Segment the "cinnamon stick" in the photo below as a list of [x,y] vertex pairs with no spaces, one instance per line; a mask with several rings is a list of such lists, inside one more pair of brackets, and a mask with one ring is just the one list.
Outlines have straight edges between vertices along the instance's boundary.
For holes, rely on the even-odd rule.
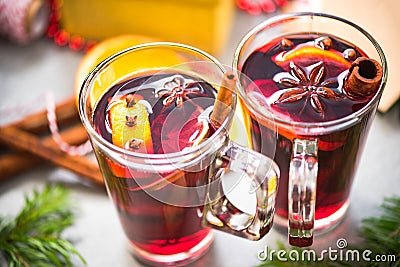
[[232,106],[234,95],[237,79],[234,73],[229,71],[225,73],[220,87],[217,96],[214,106],[213,110],[210,116],[210,120],[218,125],[222,125],[222,124],[227,117],[230,112],[233,112]]
[[[7,154],[0,156],[0,180],[3,180],[9,177],[19,174],[36,166],[40,164],[44,163],[44,161],[37,157],[29,153],[22,151],[14,151]],[[60,133],[62,139],[66,142],[72,145],[77,145],[81,144],[87,140],[87,135],[85,130],[81,124],[78,124],[67,129]],[[54,142],[51,136],[41,139],[43,143],[48,145],[55,149],[58,149],[58,145]]]
[[354,99],[359,99],[371,96],[375,94],[379,88],[383,75],[383,71],[381,66],[376,60],[369,58],[363,57],[359,57],[353,62],[346,80],[344,85],[344,89],[348,96]]
[[23,172],[41,163],[40,159],[25,153],[22,152],[18,153],[7,154],[0,157],[0,181],[4,180],[8,178]]
[[[57,123],[62,128],[64,128],[78,122],[80,125],[75,125],[65,131],[60,133],[63,140],[72,145],[78,145],[87,140],[87,136],[83,127],[81,126],[74,98],[71,98],[60,104],[56,108]],[[19,151],[20,152],[10,151],[8,153],[0,156],[0,180],[3,180],[11,176],[13,176],[23,172],[35,166],[44,162],[44,161],[28,153]],[[30,115],[19,121],[10,125],[37,135],[42,135],[49,132],[49,127],[47,117],[47,111],[43,111]],[[57,146],[54,142],[51,137],[45,137],[42,142],[48,143],[55,148],[57,148]],[[1,149],[7,145],[6,143],[1,143]]]
[[69,155],[47,143],[43,143],[39,138],[32,134],[23,131],[13,126],[7,126],[9,127],[0,128],[0,141],[8,144],[13,147],[30,153],[64,168],[72,171],[93,183],[101,185],[103,184],[103,179],[97,164],[90,161],[86,158],[81,156],[73,156]]
[[[41,135],[49,132],[49,127],[47,117],[47,111],[43,111],[30,115],[19,121],[13,123],[8,126],[14,126],[20,129],[27,131],[36,135]],[[75,104],[74,99],[72,98],[56,106],[56,111],[57,122],[60,127],[65,127],[71,125],[75,122],[80,122],[79,116]],[[0,144],[0,149],[5,148],[4,144]]]
[[[24,119],[18,122],[14,123],[10,125],[29,132],[35,134],[42,134],[48,131],[47,111],[41,111],[41,112],[25,117]],[[77,108],[75,104],[75,100],[72,98],[56,106],[56,113],[57,121],[58,125],[63,126],[67,126],[73,124],[73,122],[80,122],[79,116],[77,110]]]

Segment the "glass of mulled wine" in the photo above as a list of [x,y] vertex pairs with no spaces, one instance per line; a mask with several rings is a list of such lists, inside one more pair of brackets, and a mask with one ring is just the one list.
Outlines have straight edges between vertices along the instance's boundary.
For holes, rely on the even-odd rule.
[[326,14],[305,13],[276,16],[252,29],[241,41],[235,53],[233,67],[237,70],[239,78],[239,99],[244,111],[246,125],[253,149],[274,159],[280,168],[281,174],[277,199],[275,220],[280,226],[289,227],[289,243],[299,246],[308,246],[312,244],[313,236],[313,229],[330,229],[342,220],[349,205],[349,196],[353,180],[367,135],[387,79],[387,68],[384,53],[376,40],[362,28],[344,19]]
[[[273,217],[279,173],[277,166],[270,158],[236,144],[229,139],[228,133],[233,119],[236,102],[235,86],[237,81],[233,73],[228,74],[217,60],[202,51],[180,44],[159,42],[135,46],[115,54],[98,65],[85,81],[80,92],[79,105],[81,118],[88,133],[105,181],[109,196],[115,205],[122,226],[134,254],[139,260],[152,265],[183,265],[196,259],[205,252],[213,240],[211,227],[252,240],[258,240],[269,231]],[[243,200],[231,197],[230,192],[235,191],[240,183],[240,195],[254,204],[253,212],[244,211],[236,204]]]

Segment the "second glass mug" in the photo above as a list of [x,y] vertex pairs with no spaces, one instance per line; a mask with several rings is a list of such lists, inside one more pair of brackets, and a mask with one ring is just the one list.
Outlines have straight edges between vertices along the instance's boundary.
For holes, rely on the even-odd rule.
[[[195,146],[179,152],[161,154],[137,152],[115,145],[103,135],[107,127],[101,129],[96,118],[100,117],[103,122],[111,120],[101,109],[109,89],[117,85],[128,86],[132,78],[143,77],[172,77],[164,86],[168,88],[170,96],[179,96],[173,101],[168,102],[168,108],[173,107],[171,114],[178,111],[188,103],[197,103],[197,98],[186,100],[183,76],[203,80],[215,88],[221,84],[225,70],[219,62],[209,55],[195,48],[175,43],[160,42],[140,45],[122,51],[101,62],[86,79],[80,92],[79,103],[80,116],[87,131],[103,175],[109,196],[115,204],[121,223],[135,256],[144,262],[154,265],[182,265],[194,260],[203,254],[212,242],[211,227],[252,240],[258,240],[268,232],[271,226],[275,205],[275,197],[279,175],[277,165],[268,157],[240,146],[229,140],[228,132],[233,118],[236,101],[236,93],[232,94],[231,106],[227,107],[230,111],[214,131]],[[242,178],[251,181],[241,194],[253,194],[255,214],[239,211],[226,195]],[[154,88],[151,97],[156,98],[164,88]],[[122,114],[123,119],[126,115],[128,127],[138,124],[136,119],[128,123],[128,115]],[[234,186],[227,188],[222,179],[229,179]],[[208,115],[204,123],[209,124]],[[111,112],[111,106],[104,110]],[[197,120],[204,122],[200,115]],[[179,97],[184,103],[178,101]]]
[[[275,222],[285,228],[289,227],[289,240],[293,245],[302,246],[308,246],[312,244],[313,230],[327,230],[338,224],[344,216],[349,205],[349,197],[352,183],[368,132],[375,113],[387,79],[387,63],[382,49],[373,37],[360,27],[344,19],[330,15],[305,12],[307,13],[288,14],[274,17],[255,27],[243,38],[236,50],[233,62],[233,68],[237,70],[238,76],[246,76],[245,82],[240,78],[239,94],[245,117],[248,132],[251,137],[251,144],[254,149],[274,159],[280,168],[281,174],[276,206]],[[291,38],[295,36],[323,36],[318,40],[323,40],[324,36],[330,36],[354,44],[365,52],[368,57],[376,60],[382,67],[382,77],[378,90],[375,95],[366,106],[347,116],[322,122],[304,122],[276,117],[254,97],[250,97],[246,90],[246,81],[259,79],[267,69],[260,69],[253,66],[254,77],[247,77],[243,72],[243,68],[250,55],[258,49],[278,38]],[[331,43],[326,43],[311,51],[321,51],[330,47]],[[288,39],[284,39],[280,45],[289,47],[294,45]],[[304,86],[308,86],[307,81],[300,81]],[[275,147],[276,133],[278,131],[278,140]],[[302,68],[312,68],[308,64]],[[304,77],[311,81],[313,77]],[[310,87],[305,90],[315,90]],[[305,75],[310,75],[306,70]]]

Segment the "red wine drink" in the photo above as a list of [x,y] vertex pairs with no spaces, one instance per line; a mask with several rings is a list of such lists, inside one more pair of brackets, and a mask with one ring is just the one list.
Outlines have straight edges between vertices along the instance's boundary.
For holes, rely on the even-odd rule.
[[[357,99],[352,99],[347,96],[343,88],[344,80],[352,61],[364,54],[353,46],[328,36],[308,35],[286,36],[275,40],[258,49],[251,54],[243,66],[242,72],[255,82],[245,88],[247,96],[255,99],[262,98],[276,117],[296,122],[317,123],[342,118],[364,107],[373,96]],[[319,167],[320,171],[317,187],[316,220],[328,217],[338,211],[347,201],[350,191],[350,187],[353,177],[348,174],[353,173],[358,161],[357,152],[363,144],[358,137],[364,136],[367,124],[365,122],[356,124],[343,131],[326,134],[318,136],[319,142]],[[292,151],[292,140],[298,137],[295,132],[279,133],[275,154],[275,158],[282,170],[277,205],[277,214],[287,217],[287,209],[288,205],[287,194],[289,170],[289,163]],[[265,126],[253,117],[249,123],[254,149],[263,153],[268,154],[275,151],[270,147],[275,144],[275,129]],[[328,51],[318,47],[323,41],[329,42],[331,46]],[[346,50],[354,56],[348,61],[342,54]],[[323,73],[321,78],[312,79],[317,72]],[[367,115],[364,120],[368,119]]]
[[[211,56],[192,47],[173,43],[149,43],[130,48],[115,54],[98,65],[85,81],[79,99],[80,116],[87,131],[110,197],[114,204],[133,255],[139,260],[151,265],[179,266],[194,261],[205,253],[213,240],[212,228],[252,240],[258,240],[267,234],[272,224],[279,173],[278,167],[270,158],[234,143],[229,138],[228,133],[232,123],[236,101],[235,86],[236,78],[233,73],[225,71],[222,65]],[[226,195],[243,179],[252,181],[250,191],[248,187],[238,189],[242,196],[253,194],[254,213],[247,213],[237,208]]]
[[[191,147],[202,134],[204,125],[198,118],[214,105],[216,89],[204,81],[179,74],[159,75],[155,74],[150,76],[139,76],[115,85],[102,96],[94,112],[94,125],[97,132],[105,139],[112,143],[133,151],[143,151],[156,154],[175,153]],[[167,195],[174,185],[194,186],[205,185],[206,181],[208,168],[198,171],[190,172],[146,172],[141,170],[129,169],[112,161],[103,154],[99,154],[98,158],[103,170],[108,174],[106,181],[110,196],[116,204],[122,225],[129,240],[138,248],[156,254],[166,255],[182,253],[198,245],[209,233],[210,229],[202,227],[198,214],[201,210],[201,206],[181,207],[161,202],[149,195],[142,187],[153,190],[151,185],[164,177],[172,174],[180,176],[171,185],[159,186],[159,193]],[[146,125],[140,134],[134,137],[123,136],[122,128],[131,131],[142,125]],[[191,204],[193,196],[179,196],[183,198],[187,197],[187,205]],[[211,126],[208,132],[200,138],[206,138],[213,131]],[[148,119],[148,126],[142,121]],[[199,198],[198,203],[205,202]],[[126,139],[123,143],[119,139]],[[137,181],[142,181],[139,185]]]
[[[337,18],[322,15],[300,14],[276,20],[258,27],[244,39],[237,53],[236,66],[241,73],[241,101],[244,111],[252,148],[274,159],[280,167],[281,175],[276,207],[277,222],[285,226],[284,218],[289,218],[289,236],[292,244],[302,246],[310,245],[312,241],[312,228],[324,229],[339,222],[348,208],[351,187],[366,139],[384,83],[380,77],[374,89],[355,87],[349,83],[350,75],[356,67],[366,80],[373,80],[378,75],[382,75],[381,64],[370,58],[369,53],[351,39],[345,39],[334,33],[300,31],[304,25],[321,25]],[[260,36],[278,25],[286,30],[288,34],[273,34]],[[289,28],[297,23],[301,25],[294,34]],[[366,68],[365,74],[360,68]]]

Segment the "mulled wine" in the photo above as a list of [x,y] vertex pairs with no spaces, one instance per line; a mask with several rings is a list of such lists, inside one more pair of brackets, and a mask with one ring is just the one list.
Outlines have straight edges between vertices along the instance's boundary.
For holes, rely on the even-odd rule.
[[[235,92],[238,77],[232,72],[228,71],[213,57],[198,49],[181,44],[165,42],[155,42],[132,47],[115,54],[100,63],[84,82],[79,97],[79,108],[81,119],[87,131],[110,197],[115,205],[132,252],[139,260],[151,265],[181,266],[195,260],[204,254],[212,243],[212,228],[251,240],[258,240],[268,233],[273,219],[279,170],[275,162],[261,154],[232,142],[228,134],[231,127],[237,100]],[[250,184],[238,188],[255,206],[254,212],[245,212],[235,206],[236,196],[228,195],[243,179],[252,180]]]
[[[111,87],[100,99],[93,114],[94,128],[105,140],[117,146],[133,152],[152,154],[164,154],[182,152],[189,149],[212,134],[214,130],[212,124],[205,123],[204,118],[208,116],[208,112],[214,104],[216,93],[215,89],[208,83],[200,78],[187,75],[183,73],[150,73],[145,75],[132,77]],[[123,228],[128,238],[135,248],[150,253],[161,255],[172,255],[187,252],[205,240],[210,230],[201,226],[201,216],[202,206],[194,203],[204,203],[203,195],[196,196],[188,193],[177,195],[173,186],[192,187],[205,185],[207,181],[209,168],[205,167],[190,171],[160,169],[148,170],[130,168],[111,159],[101,152],[97,152],[97,157],[104,175],[109,194],[116,205]],[[173,200],[179,198],[180,203],[184,203],[188,205],[176,206],[156,199],[152,194],[160,194]],[[163,183],[166,179],[170,179],[168,183]]]
[[[368,56],[357,46],[334,36],[306,33],[278,37],[256,49],[246,58],[240,71],[250,80],[242,79],[243,89],[247,98],[258,105],[257,109],[262,110],[266,108],[277,120],[277,128],[272,127],[270,122],[261,119],[244,104],[245,113],[250,115],[247,122],[251,138],[251,142],[253,149],[273,158],[280,167],[281,173],[276,209],[276,213],[284,218],[288,218],[288,191],[289,169],[294,139],[318,139],[318,174],[316,194],[315,219],[317,220],[316,229],[331,224],[331,221],[322,222],[318,226],[318,220],[327,218],[336,213],[335,219],[341,217],[346,209],[351,186],[361,153],[374,109],[370,109],[359,121],[339,130],[326,130],[315,134],[311,131],[321,123],[338,120],[356,112],[366,106],[374,96],[374,94],[355,97],[344,87],[345,80],[353,61],[362,56]],[[288,122],[295,126],[284,127],[279,121]],[[310,125],[306,128],[296,127],[296,123]]]

